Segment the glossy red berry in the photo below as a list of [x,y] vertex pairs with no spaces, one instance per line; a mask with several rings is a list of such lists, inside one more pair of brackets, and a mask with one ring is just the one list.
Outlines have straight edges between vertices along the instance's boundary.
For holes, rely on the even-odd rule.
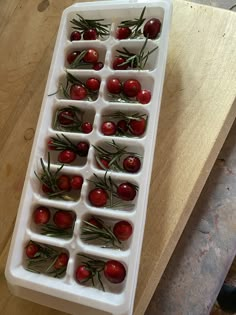
[[58,120],[61,125],[69,125],[73,123],[74,121],[74,117],[75,115],[73,111],[71,110],[65,110],[61,111],[58,115]]
[[76,159],[76,155],[75,152],[74,152],[70,150],[63,150],[65,151],[61,151],[58,156],[58,161],[61,163],[66,163],[70,164],[71,163]]
[[72,177],[70,182],[71,188],[77,190],[81,190],[83,184],[83,180],[84,181],[82,176],[78,175]]
[[54,191],[50,188],[52,187],[47,186],[49,185],[42,184],[42,190],[45,194],[49,194],[53,192]]
[[88,154],[89,147],[89,143],[82,141],[77,144],[78,155],[82,157],[86,157]]
[[89,122],[84,122],[81,126],[81,128],[82,132],[86,134],[90,133],[93,129],[93,127],[91,123]]
[[160,20],[156,18],[152,18],[145,23],[143,31],[144,36],[149,38],[150,39],[156,39],[158,36],[160,32],[161,28],[161,24]]
[[120,40],[129,38],[131,34],[132,33],[130,28],[128,27],[118,27],[116,31],[116,38]]
[[123,162],[123,167],[127,172],[134,173],[138,172],[141,166],[141,163],[139,158],[134,156],[129,156],[125,158]]
[[87,96],[87,90],[82,86],[78,84],[75,84],[70,87],[70,98],[73,100],[84,100]]
[[116,133],[117,127],[116,129],[116,124],[114,122],[110,121],[107,121],[103,123],[101,127],[101,130],[104,135],[109,136],[114,135]]
[[89,271],[85,265],[81,265],[77,267],[75,275],[76,279],[79,283],[83,283],[90,279],[92,276],[92,274],[90,270]]
[[146,120],[143,118],[139,119],[141,120],[133,120],[135,119],[130,120],[129,125],[130,128],[129,129],[132,134],[136,136],[140,136],[141,135],[145,132],[146,128]]
[[85,31],[84,30],[83,39],[86,40],[96,40],[98,36],[96,29],[89,29]]
[[93,65],[93,70],[97,71],[101,70],[104,66],[103,62],[98,62]]
[[121,92],[122,88],[122,84],[120,80],[116,78],[112,78],[107,81],[107,89],[109,93],[115,94],[119,94]]
[[73,31],[71,34],[70,39],[72,41],[81,40],[81,33],[77,31]]
[[94,49],[88,49],[84,57],[83,56],[83,61],[87,63],[91,63],[94,64],[98,62],[99,55],[97,51]]
[[51,150],[56,150],[56,146],[53,144],[53,140],[51,138],[48,142],[48,149]]
[[90,203],[94,206],[98,207],[102,207],[106,205],[108,197],[107,193],[104,189],[98,188],[96,188],[90,191],[88,196]]
[[109,280],[112,283],[120,283],[125,279],[126,275],[126,271],[124,267],[120,262],[114,260],[110,260],[105,263],[104,271],[104,275],[108,281]]
[[36,243],[32,243],[32,242],[28,244],[25,249],[25,254],[26,252],[27,257],[31,259],[36,257],[36,254],[38,257],[37,253],[38,255],[40,248]]
[[116,223],[113,228],[113,232],[117,239],[121,241],[125,241],[129,239],[132,234],[133,229],[131,224],[129,222],[125,221],[120,221]]
[[57,186],[60,190],[65,191],[70,191],[71,189],[70,182],[70,178],[66,175],[60,175],[57,180]]
[[47,224],[50,219],[51,213],[50,215],[50,210],[46,207],[41,206],[37,208],[34,211],[33,215],[33,219],[35,224]]
[[136,99],[139,103],[144,104],[148,104],[150,102],[151,98],[151,92],[148,90],[144,90],[146,89],[139,91],[136,97]]
[[113,62],[112,66],[114,70],[126,70],[128,67],[128,63],[127,63],[123,65],[122,65],[125,61],[126,63],[126,59],[120,57],[116,57]]
[[85,84],[88,89],[92,91],[96,91],[95,92],[99,90],[100,84],[100,80],[99,80],[96,78],[89,78],[86,82],[86,84]]
[[58,210],[54,215],[53,220],[56,226],[61,229],[68,229],[72,227],[74,222],[74,216],[72,212],[63,210]]
[[128,124],[126,120],[121,120],[117,122],[117,130],[121,132],[122,133],[126,133],[128,130]]
[[53,266],[54,268],[54,269],[58,270],[62,268],[65,268],[66,267],[68,263],[69,257],[66,253],[63,253],[59,254]]
[[127,201],[130,201],[134,199],[136,195],[136,191],[135,187],[131,184],[127,182],[119,185],[117,189],[117,193],[120,199]]
[[70,64],[72,64],[77,57],[80,53],[80,51],[75,51],[71,52],[70,54],[68,54],[67,58],[67,62]]
[[111,161],[101,158],[99,159],[100,165],[97,161],[97,164],[98,168],[104,170],[109,169],[109,162]]
[[138,80],[134,79],[130,79],[126,81],[125,81],[123,86],[123,90],[124,94],[128,96],[129,97],[134,97],[139,93],[141,89],[141,85]]

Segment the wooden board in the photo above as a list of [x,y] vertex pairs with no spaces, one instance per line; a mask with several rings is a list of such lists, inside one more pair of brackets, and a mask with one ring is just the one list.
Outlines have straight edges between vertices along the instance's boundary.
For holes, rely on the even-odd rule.
[[[143,314],[172,253],[226,136],[236,114],[236,103],[233,104],[236,92],[236,66],[235,62],[236,44],[236,15],[230,12],[176,0],[174,4],[173,22],[163,98],[150,194],[148,214],[146,225],[134,314],[139,315]],[[0,87],[0,172],[3,176],[0,193],[0,228],[1,232],[0,245],[0,289],[1,293],[0,310],[1,315],[16,314],[29,315],[33,314],[59,315],[63,313],[14,297],[8,292],[4,276],[4,269],[20,196],[46,81],[58,25],[62,10],[76,1],[68,0],[55,0],[38,2],[27,0],[16,0],[8,1],[0,0],[0,38],[1,42]]]

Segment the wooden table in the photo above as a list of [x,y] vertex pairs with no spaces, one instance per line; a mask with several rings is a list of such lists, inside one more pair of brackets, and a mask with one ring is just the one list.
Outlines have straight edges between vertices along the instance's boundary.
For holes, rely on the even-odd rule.
[[[175,1],[172,30],[160,121],[149,201],[149,205],[135,305],[135,314],[143,314],[159,281],[209,173],[216,157],[224,141],[236,114],[236,106],[234,105],[236,68],[235,60],[236,42],[235,38],[236,16],[232,13],[181,1]],[[37,3],[27,0],[18,0],[6,1],[0,0],[0,35],[1,39],[0,92],[0,143],[1,173],[4,179],[0,194],[0,206],[2,210],[0,216],[1,237],[0,242],[1,257],[0,300],[0,313],[4,315],[13,314],[63,314],[57,311],[25,301],[13,296],[8,292],[3,272],[27,165],[48,71],[61,11],[75,1],[64,0],[44,1]]]

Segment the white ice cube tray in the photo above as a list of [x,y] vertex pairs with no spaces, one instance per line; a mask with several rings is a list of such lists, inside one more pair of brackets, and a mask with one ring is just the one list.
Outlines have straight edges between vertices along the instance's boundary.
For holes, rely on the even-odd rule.
[[[82,306],[88,306],[97,310],[96,315],[103,311],[113,314],[125,315],[132,314],[142,244],[155,143],[165,70],[172,5],[171,0],[153,0],[145,1],[106,1],[75,4],[65,10],[62,16],[46,88],[20,204],[6,269],[6,278],[13,293],[27,299],[73,314],[86,314]],[[93,131],[88,134],[81,133],[63,132],[70,140],[76,142],[84,140],[91,144],[87,158],[81,160],[77,159],[73,164],[64,166],[62,173],[69,175],[81,174],[84,178],[84,184],[76,201],[66,201],[58,199],[50,199],[41,191],[41,186],[34,173],[40,173],[40,157],[47,163],[47,143],[49,138],[62,133],[53,129],[52,125],[56,110],[70,105],[75,106],[83,110],[88,119],[93,123]],[[128,209],[114,209],[107,207],[98,208],[91,206],[88,200],[88,193],[92,186],[88,180],[92,178],[94,173],[101,177],[106,173],[97,167],[94,157],[95,152],[92,145],[101,145],[113,139],[120,144],[125,144],[131,150],[142,155],[142,166],[138,173],[133,174],[112,171],[108,173],[116,183],[128,181],[137,185],[139,189],[133,205]],[[133,51],[138,51],[146,38],[130,39],[120,41],[115,38],[116,27],[122,21],[138,17],[146,5],[145,17],[146,21],[153,17],[160,19],[162,26],[160,36],[154,40],[148,40],[147,49],[158,48],[150,57],[144,70],[113,70],[111,64],[117,48],[126,47]],[[66,100],[61,94],[49,95],[57,90],[59,82],[63,83],[65,79],[65,68],[69,68],[65,58],[72,50],[82,50],[88,48],[94,48],[98,50],[100,56],[99,60],[104,61],[104,67],[99,71],[83,69],[66,70],[82,80],[91,77],[97,77],[102,81],[97,99],[93,101],[78,101]],[[97,216],[109,224],[113,224],[119,220],[125,220],[131,223],[133,227],[133,233],[130,240],[125,243],[122,249],[102,248],[97,243],[89,244],[82,241],[80,237],[81,222],[90,215]],[[75,271],[81,259],[78,253],[107,260],[112,259],[119,261],[126,267],[126,279],[121,284],[111,284],[104,278],[105,293],[98,287],[93,287],[91,283],[84,285],[78,283],[75,278]],[[26,262],[25,247],[30,240],[62,249],[69,254],[69,260],[65,275],[60,279],[30,272],[25,269]],[[53,209],[61,209],[74,211],[76,218],[72,238],[68,239],[44,236],[32,221],[32,214],[35,208],[40,205]],[[131,114],[136,112],[148,115],[148,121],[145,133],[139,137],[114,137],[104,136],[101,132],[100,127],[105,118],[103,116],[117,111]],[[106,80],[111,77],[117,77],[123,82],[128,79],[138,79],[144,89],[151,90],[152,96],[150,103],[143,105],[138,103],[119,103],[110,99],[106,89]],[[72,31],[71,19],[76,17],[76,12],[88,19],[102,19],[111,24],[110,35],[103,39],[89,41],[83,40],[70,42],[70,35]],[[51,169],[56,170],[59,166],[54,152],[51,156]]]

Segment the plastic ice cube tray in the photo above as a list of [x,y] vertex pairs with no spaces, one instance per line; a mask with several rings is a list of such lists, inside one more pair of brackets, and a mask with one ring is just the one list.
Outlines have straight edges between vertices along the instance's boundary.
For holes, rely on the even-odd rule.
[[[35,137],[9,254],[6,270],[6,277],[12,292],[24,298],[73,314],[78,314],[79,309],[84,315],[83,306],[88,306],[100,311],[120,315],[132,314],[147,207],[149,189],[162,91],[167,54],[168,40],[172,8],[171,0],[131,1],[109,1],[78,3],[66,9],[62,16]],[[73,163],[64,165],[60,173],[68,176],[83,175],[84,181],[81,191],[68,192],[70,199],[50,198],[42,191],[42,187],[34,172],[40,175],[42,170],[41,159],[47,168],[48,162],[48,139],[63,134],[74,144],[84,141],[90,144],[87,157],[77,157]],[[145,49],[146,52],[158,47],[149,57],[144,69],[112,70],[112,63],[119,49],[126,48],[133,53],[139,52],[146,39],[143,35],[135,39],[117,40],[116,29],[121,21],[137,19],[145,6],[145,22],[151,18],[158,18],[162,24],[160,35],[154,40],[148,39]],[[100,241],[87,242],[81,239],[81,228],[90,216],[96,216],[110,226],[121,220],[129,221],[133,228],[133,232],[129,240],[125,241],[120,249],[101,246]],[[28,261],[25,252],[25,247],[31,241],[67,253],[69,260],[64,276],[56,278],[44,273],[34,273],[26,269]],[[120,261],[126,269],[126,277],[121,283],[115,284],[108,281],[101,271],[101,277],[105,290],[104,292],[96,279],[94,287],[91,281],[79,284],[75,277],[76,269],[85,259],[77,254],[83,254],[91,258]],[[88,198],[89,191],[93,190],[95,177],[102,178],[112,178],[116,186],[126,181],[138,187],[134,200],[126,202],[128,206],[118,205],[114,208],[108,203],[103,207],[96,207],[91,204]],[[94,146],[109,147],[108,143],[113,141],[120,146],[126,146],[127,150],[142,156],[142,165],[137,173],[128,173],[123,170],[106,170],[99,168],[95,158],[96,152]],[[52,216],[58,210],[73,211],[75,218],[75,222],[70,237],[52,237],[42,234],[42,227],[35,225],[32,218],[33,212],[38,205],[49,208]],[[142,135],[136,136],[131,133],[126,136],[120,134],[105,136],[101,131],[101,124],[118,111],[129,116],[137,113],[146,118],[146,130]],[[132,103],[111,97],[106,88],[107,81],[111,78],[118,78],[123,83],[129,79],[137,79],[143,88],[151,91],[151,101],[147,104],[141,104],[132,97]],[[79,14],[86,19],[104,19],[104,23],[110,24],[108,36],[94,40],[69,41],[72,30],[71,20]],[[82,100],[67,100],[61,91],[54,93],[62,85],[66,86],[66,72],[86,83],[87,78],[95,77],[101,81],[99,92],[92,99]],[[84,112],[84,120],[93,123],[93,130],[88,134],[76,131],[58,130],[54,123],[57,111],[68,106],[74,106]],[[67,55],[73,51],[81,51],[93,48],[99,52],[99,60],[105,64],[99,72],[89,68],[71,69],[67,61]],[[51,171],[55,172],[60,166],[57,157],[59,151],[51,151],[50,158]],[[115,124],[120,119],[114,119]]]

